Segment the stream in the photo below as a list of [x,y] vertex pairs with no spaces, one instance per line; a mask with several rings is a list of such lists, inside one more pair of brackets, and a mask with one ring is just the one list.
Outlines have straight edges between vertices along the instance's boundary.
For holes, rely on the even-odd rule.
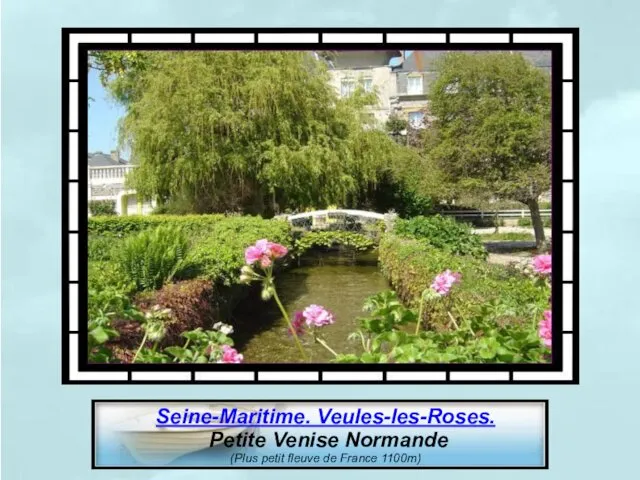
[[[276,282],[278,295],[292,319],[295,311],[302,310],[311,304],[322,305],[334,314],[335,323],[321,328],[319,332],[329,346],[339,353],[362,353],[362,347],[358,340],[348,340],[348,336],[358,328],[357,317],[366,316],[362,311],[363,301],[369,296],[390,289],[387,281],[378,269],[376,252],[355,255],[336,252],[314,252],[300,259],[300,266],[292,268],[278,275]],[[266,302],[256,299],[245,302],[234,311],[235,323],[239,326],[234,337],[238,351],[243,354],[245,363],[300,363],[302,359],[293,339],[287,332],[287,324],[274,300]],[[332,354],[308,337],[303,335],[300,339],[311,363],[327,363],[333,358]]]

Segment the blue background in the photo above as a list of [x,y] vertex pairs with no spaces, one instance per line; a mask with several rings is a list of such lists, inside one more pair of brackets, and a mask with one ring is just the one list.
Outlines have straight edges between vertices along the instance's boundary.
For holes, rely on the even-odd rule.
[[[482,1],[471,0],[382,2],[330,0],[316,1],[172,1],[4,0],[2,7],[2,360],[2,476],[8,480],[167,479],[255,478],[266,479],[300,478],[301,471],[90,471],[90,399],[95,398],[321,398],[549,398],[551,419],[550,471],[404,471],[401,478],[464,479],[510,479],[629,478],[636,469],[640,418],[637,411],[640,382],[638,343],[640,332],[637,303],[638,182],[640,178],[640,68],[636,20],[640,15],[640,3],[633,0],[549,1],[540,0]],[[357,386],[289,386],[60,386],[60,28],[103,26],[162,27],[359,26],[484,26],[488,27],[575,26],[581,27],[581,169],[581,386]],[[305,479],[336,478],[388,479],[390,471],[305,471]]]

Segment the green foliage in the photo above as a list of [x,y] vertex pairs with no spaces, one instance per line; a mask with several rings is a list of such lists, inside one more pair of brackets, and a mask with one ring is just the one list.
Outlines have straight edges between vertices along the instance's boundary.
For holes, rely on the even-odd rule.
[[531,233],[509,232],[505,232],[503,233],[499,233],[483,234],[479,236],[483,242],[492,241],[501,241],[505,242],[510,241],[533,241],[534,237]]
[[413,336],[403,327],[417,318],[415,312],[404,307],[398,300],[393,292],[384,292],[366,300],[366,304],[369,317],[360,320],[360,329],[353,337],[361,339],[363,353],[359,355],[339,355],[335,361],[339,363],[466,363],[470,364],[487,363],[541,363],[548,360],[548,351],[542,344],[537,334],[537,318],[528,318],[519,324],[505,324],[499,315],[510,306],[502,306],[499,300],[494,300],[488,304],[479,304],[472,315],[460,319],[454,328],[447,330],[429,330]]
[[487,254],[483,246],[481,238],[477,235],[473,234],[468,225],[457,222],[450,218],[437,215],[430,217],[419,216],[408,219],[398,219],[395,224],[394,233],[400,236],[419,240],[436,248],[443,249],[457,255],[468,255],[477,258],[486,258]]
[[308,250],[315,247],[325,247],[329,248],[336,245],[344,246],[359,252],[364,252],[374,247],[375,243],[372,239],[365,235],[357,233],[345,231],[316,231],[306,233],[295,241],[294,249],[297,255],[301,255]]
[[[500,198],[517,200],[529,206],[533,217],[539,218],[537,203],[539,196],[549,189],[551,180],[550,168],[551,132],[551,92],[549,75],[532,66],[522,55],[509,53],[494,53],[472,54],[457,52],[444,55],[437,64],[438,76],[431,86],[429,95],[431,112],[436,118],[426,143],[427,151],[457,190],[481,197],[496,196]],[[544,233],[541,229],[536,232],[538,245],[544,243]]]
[[89,298],[89,313],[91,313],[92,304],[91,301],[92,297],[91,292],[93,289],[97,293],[110,289],[114,289],[117,292],[127,296],[135,292],[135,284],[133,284],[115,261],[96,261],[89,258],[88,267],[88,289],[90,293]]
[[528,63],[521,55],[505,53],[469,54],[458,52],[444,55],[438,65],[438,79],[432,83],[430,94],[432,112],[436,119],[437,145],[428,153],[439,160],[440,165],[454,181],[468,181],[502,197],[512,198],[525,203],[531,199],[536,199],[550,187],[550,77]]
[[107,262],[89,262],[88,303],[88,340],[89,361],[96,363],[110,363],[113,358],[112,351],[106,344],[111,341],[116,340],[119,336],[118,332],[114,329],[112,323],[112,319],[130,319],[135,320],[141,318],[141,313],[132,305],[129,296],[133,290],[133,286],[127,282],[114,264]]
[[233,346],[234,342],[229,336],[219,331],[211,330],[204,330],[200,328],[195,330],[183,333],[182,336],[187,340],[182,347],[178,346],[167,347],[164,351],[172,357],[174,362],[183,363],[216,363],[220,358],[221,352],[220,347],[223,345]]
[[[532,226],[532,222],[531,218],[522,218],[518,219],[518,226],[525,227],[530,227]],[[544,227],[546,228],[550,228],[552,227],[552,223],[551,218],[543,218],[542,221]]]
[[182,337],[187,339],[182,347],[177,345],[164,348],[163,352],[157,351],[157,345],[151,348],[142,346],[139,351],[135,360],[136,363],[217,363],[221,357],[222,353],[221,347],[224,345],[233,346],[233,341],[230,337],[219,331],[211,330],[205,330],[199,328],[194,330],[182,333]]
[[393,114],[389,116],[385,126],[386,131],[392,134],[396,135],[403,131],[407,129],[408,125],[407,119],[400,118],[397,114]]
[[103,237],[116,237],[123,238],[142,231],[152,229],[161,226],[173,226],[180,229],[189,236],[205,234],[211,230],[215,224],[225,219],[224,215],[152,215],[150,216],[131,216],[103,217],[89,218],[88,223],[88,232],[90,236]]
[[186,260],[184,268],[177,274],[176,278],[189,278],[198,277],[205,278],[213,282],[229,286],[238,282],[241,266],[245,264],[244,253],[245,249],[260,239],[267,239],[291,248],[291,241],[290,226],[286,221],[272,220],[266,220],[259,217],[229,217],[224,220],[214,224],[208,234],[196,243]]
[[88,257],[89,261],[110,261],[114,259],[122,243],[121,239],[114,237],[109,237],[90,235],[88,239]]
[[165,282],[172,279],[175,274],[183,265],[189,246],[187,238],[182,230],[173,226],[160,226],[153,230],[144,231],[125,240],[118,254],[117,261],[121,268],[136,286],[138,290],[156,289],[161,287]]
[[116,215],[115,205],[115,201],[111,200],[91,200],[88,204],[89,211],[92,216],[109,216]]
[[262,213],[273,209],[300,208],[314,204],[346,203],[349,198],[376,181],[400,148],[383,132],[365,129],[361,121],[365,106],[377,102],[377,95],[359,90],[351,98],[340,99],[328,81],[329,77],[325,64],[306,52],[245,51],[193,52],[92,52],[92,65],[108,74],[102,77],[113,97],[126,106],[127,112],[121,125],[121,142],[129,145],[139,166],[128,181],[144,197],[158,196],[160,200],[179,199],[190,204],[193,212],[227,212]]
[[494,309],[492,313],[495,319],[509,324],[530,321],[541,318],[543,312],[548,306],[548,292],[543,291],[523,276],[511,273],[507,268],[467,256],[454,255],[444,250],[432,247],[424,242],[387,234],[382,240],[379,247],[379,259],[382,271],[405,304],[416,307],[423,291],[433,282],[435,276],[447,269],[463,274],[461,284],[454,286],[456,294],[450,297],[452,305],[438,304],[429,313],[428,323],[434,327],[442,327],[448,325],[450,321],[445,306],[450,307],[456,315],[466,319],[473,317],[482,304]]

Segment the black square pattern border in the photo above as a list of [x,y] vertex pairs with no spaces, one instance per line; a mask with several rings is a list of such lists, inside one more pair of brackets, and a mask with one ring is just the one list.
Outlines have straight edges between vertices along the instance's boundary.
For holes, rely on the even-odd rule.
[[[351,384],[355,383],[376,384],[575,384],[579,382],[578,253],[579,79],[578,63],[579,33],[578,28],[385,28],[282,28],[63,28],[61,41],[62,53],[61,85],[62,206],[62,279],[61,364],[62,384]],[[557,235],[553,242],[553,271],[557,273],[552,286],[554,351],[550,365],[440,364],[348,365],[342,364],[137,365],[88,365],[86,348],[87,298],[87,198],[79,189],[88,187],[88,171],[82,159],[88,152],[87,75],[87,55],[90,50],[256,50],[310,50],[321,43],[335,50],[380,49],[390,47],[406,50],[552,50],[552,226]]]

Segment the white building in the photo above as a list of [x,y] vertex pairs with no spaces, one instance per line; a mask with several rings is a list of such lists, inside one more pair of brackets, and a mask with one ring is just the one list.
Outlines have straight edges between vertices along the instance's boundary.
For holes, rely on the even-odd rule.
[[395,78],[391,70],[390,59],[401,56],[401,51],[385,51],[381,50],[359,51],[345,51],[331,52],[328,62],[331,79],[331,84],[342,98],[352,94],[359,84],[367,92],[376,91],[378,98],[378,104],[369,108],[370,113],[377,126],[383,127],[391,112],[390,99],[395,91]]
[[124,188],[126,175],[136,167],[128,163],[119,157],[118,153],[114,151],[109,154],[105,154],[101,152],[92,153],[88,154],[88,200],[106,200],[114,202],[115,210],[118,215],[145,215],[151,213],[155,206],[155,201],[140,201],[134,190]]

